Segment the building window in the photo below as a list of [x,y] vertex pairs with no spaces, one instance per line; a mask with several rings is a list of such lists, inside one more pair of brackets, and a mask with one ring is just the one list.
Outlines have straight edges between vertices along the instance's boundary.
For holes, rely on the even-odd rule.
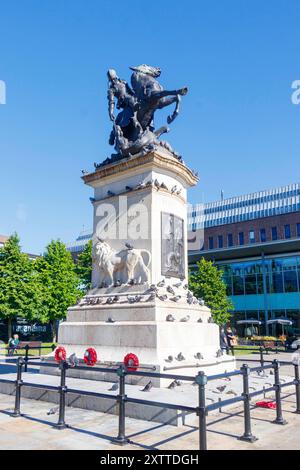
[[[232,234],[228,234],[227,239],[228,247],[234,246],[233,245],[233,236]],[[300,227],[300,224],[299,225]]]
[[291,232],[290,225],[288,224],[284,226],[284,228],[285,238],[287,239],[291,238]]
[[214,247],[214,241],[213,237],[209,237],[209,249],[213,249]]
[[252,229],[249,233],[249,243],[255,243],[255,233]]
[[297,223],[297,237],[300,237],[300,223]]
[[218,237],[218,248],[223,248],[223,237],[224,236],[220,235]]
[[266,231],[263,227],[261,230],[260,228],[260,241],[262,242],[266,242]]
[[271,231],[272,233],[272,240],[275,241],[278,239],[277,231],[277,227],[272,227]]
[[239,245],[244,245],[244,234],[245,233],[241,232],[239,234]]

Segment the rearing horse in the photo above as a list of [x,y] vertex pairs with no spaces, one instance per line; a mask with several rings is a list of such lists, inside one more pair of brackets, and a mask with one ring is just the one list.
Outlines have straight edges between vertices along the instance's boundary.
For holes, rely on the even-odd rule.
[[161,69],[156,67],[152,67],[144,64],[136,67],[130,67],[134,72],[131,77],[131,84],[134,92],[137,98],[137,118],[139,122],[144,130],[148,128],[154,130],[153,121],[154,114],[157,109],[162,109],[176,102],[176,106],[174,112],[166,118],[169,125],[179,114],[180,100],[181,100],[180,96],[186,95],[188,91],[187,87],[176,90],[165,90],[156,79],[161,73]]

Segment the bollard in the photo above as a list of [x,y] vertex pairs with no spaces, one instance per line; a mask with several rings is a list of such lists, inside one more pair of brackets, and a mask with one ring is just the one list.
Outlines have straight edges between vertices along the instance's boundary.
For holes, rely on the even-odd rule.
[[264,365],[264,359],[263,348],[261,345],[259,349],[260,353],[260,362],[262,368]]
[[29,345],[27,344],[24,349],[25,349],[25,355],[24,362],[25,360],[24,372],[27,372],[29,356]]
[[296,408],[295,413],[300,414],[300,385],[299,368],[299,364],[297,363],[294,364],[295,374],[295,384],[296,392],[295,390],[296,396]]
[[279,369],[280,365],[278,361],[274,360],[272,364],[273,364],[274,370],[274,382],[276,401],[276,418],[273,422],[274,424],[278,424],[283,425],[287,424],[287,421],[283,419],[282,413],[281,396],[281,386],[280,382]]
[[198,409],[197,414],[199,418],[199,450],[207,450],[207,441],[206,418],[206,406],[205,391],[205,387],[207,383],[207,377],[203,371],[200,371],[196,377],[195,380],[198,385],[199,401]]
[[125,393],[125,387],[126,369],[124,365],[122,364],[117,371],[117,375],[119,376],[119,393],[117,397],[117,400],[119,404],[119,423],[118,436],[114,439],[113,443],[120,445],[126,445],[129,441],[125,434],[125,403],[127,397]]
[[65,399],[67,391],[66,380],[66,372],[69,367],[68,363],[65,361],[61,361],[59,366],[61,371],[61,377],[59,389],[60,398],[59,399],[59,416],[57,424],[54,425],[55,428],[60,429],[58,430],[64,429],[69,426],[65,423]]
[[15,405],[14,411],[11,416],[14,417],[19,417],[21,416],[20,409],[21,391],[21,387],[23,383],[22,378],[22,367],[24,363],[24,359],[22,357],[18,357],[17,362],[17,378],[15,384],[16,384]]
[[242,395],[244,398],[244,434],[237,439],[245,441],[252,443],[258,439],[252,434],[251,425],[250,403],[249,384],[249,380],[250,370],[247,364],[242,364],[241,371],[243,375],[243,391]]

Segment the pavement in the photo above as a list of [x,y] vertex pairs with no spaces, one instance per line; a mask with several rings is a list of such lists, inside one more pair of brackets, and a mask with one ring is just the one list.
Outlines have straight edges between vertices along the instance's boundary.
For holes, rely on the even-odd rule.
[[[15,419],[10,416],[14,403],[14,397],[0,394],[0,448],[4,450],[103,450],[117,450],[121,451],[130,450],[198,450],[198,427],[189,425],[177,427],[153,423],[145,421],[126,418],[126,434],[130,441],[127,445],[120,447],[111,441],[117,436],[118,426],[118,418],[113,415],[92,411],[70,408],[66,408],[66,421],[70,427],[63,430],[57,430],[52,425],[57,422],[57,414],[47,416],[47,412],[54,404],[22,398],[22,408],[23,416]],[[259,439],[252,444],[237,440],[243,432],[243,414],[240,407],[214,415],[209,415],[207,419],[208,425],[207,437],[209,450],[288,450],[292,449],[300,450],[300,415],[295,414],[295,397],[289,396],[283,400],[283,414],[288,423],[284,426],[273,424],[272,421],[275,417],[275,411],[261,408],[253,409],[251,413],[252,433]]]
[[[126,446],[120,447],[112,442],[118,431],[118,417],[111,414],[72,407],[66,407],[66,418],[69,428],[59,431],[52,426],[58,419],[57,414],[46,415],[50,408],[57,408],[53,403],[22,398],[21,404],[22,418],[12,418],[11,414],[14,404],[14,396],[0,394],[0,449],[67,449],[108,450],[112,449],[127,450],[150,449],[169,450],[191,450],[198,449],[199,436],[197,418],[175,427],[168,424],[160,424],[130,417],[126,417],[126,434],[130,441]],[[209,414],[207,418],[208,428],[207,436],[208,449],[247,450],[287,450],[291,449],[300,450],[300,415],[294,413],[295,409],[294,387],[283,389],[283,414],[288,423],[284,426],[273,424],[276,411],[253,406],[257,400],[253,398],[251,416],[252,432],[259,439],[252,444],[237,440],[243,434],[244,418],[241,404]],[[184,384],[172,390],[164,389],[153,389],[147,394],[142,392],[139,386],[126,385],[128,395],[156,400],[159,394],[159,400],[187,404],[191,406],[197,406],[197,387],[190,384]],[[226,392],[233,390],[237,393],[241,392],[241,377],[233,377],[230,382],[220,380],[221,386],[227,385],[222,394],[216,389],[220,385],[215,381],[208,384],[207,396],[209,405],[214,400],[232,398]],[[261,377],[254,373],[250,377],[250,386],[262,388],[263,384],[267,387],[267,382],[273,385],[273,378],[268,372],[266,377]],[[87,388],[93,386],[99,391],[107,391],[110,383],[82,380]],[[281,380],[290,381],[293,376],[293,367],[283,365],[280,370]],[[15,366],[1,364],[0,373],[2,378],[10,375],[15,379]],[[269,356],[268,360],[276,359],[286,361],[291,360],[291,355],[283,353]],[[238,356],[238,367],[250,359],[258,359],[258,355]],[[29,376],[33,382],[37,381],[36,368],[23,376],[27,382]],[[59,378],[54,376],[47,376],[47,380],[58,382]],[[275,394],[271,391],[267,398],[273,399]],[[248,361],[251,367],[256,367],[257,363]],[[72,386],[71,381],[76,379],[68,378],[68,385]]]

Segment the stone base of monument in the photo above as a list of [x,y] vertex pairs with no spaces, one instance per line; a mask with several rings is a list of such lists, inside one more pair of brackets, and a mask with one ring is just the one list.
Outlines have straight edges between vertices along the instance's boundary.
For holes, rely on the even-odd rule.
[[[212,321],[210,309],[200,304],[182,287],[176,289],[175,296],[167,291],[167,287],[161,287],[154,295],[144,286],[125,286],[122,288],[96,289],[83,299],[79,305],[69,309],[66,322],[61,324],[59,332],[59,344],[65,347],[68,356],[75,352],[77,357],[82,359],[86,349],[91,346],[97,351],[98,365],[114,366],[123,362],[124,357],[131,352],[138,357],[141,369],[162,373],[195,376],[200,370],[209,375],[235,370],[235,359],[231,356],[220,354],[219,335],[219,327]],[[95,372],[90,368],[89,372],[71,370],[72,377],[113,381],[116,377],[109,373]],[[127,382],[133,384],[143,384],[148,382],[149,378],[128,375]],[[172,379],[165,379],[152,378],[152,382],[155,387],[167,387]],[[55,373],[52,369],[44,367],[42,373]],[[186,300],[187,296],[191,299],[189,304]]]

